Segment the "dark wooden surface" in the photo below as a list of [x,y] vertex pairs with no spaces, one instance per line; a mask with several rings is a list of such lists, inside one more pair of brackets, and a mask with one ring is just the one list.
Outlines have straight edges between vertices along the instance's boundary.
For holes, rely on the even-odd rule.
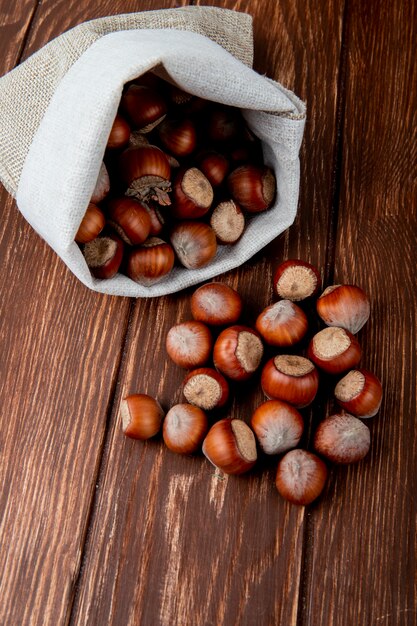
[[[304,509],[284,503],[274,489],[274,461],[246,477],[219,480],[203,457],[183,458],[172,454],[158,440],[142,444],[123,438],[118,415],[119,400],[127,393],[139,390],[157,395],[166,408],[179,398],[182,373],[166,360],[163,348],[165,333],[174,322],[189,317],[188,292],[153,300],[130,300],[99,295],[84,289],[26,223],[5,191],[1,190],[0,255],[1,276],[0,319],[0,624],[6,626],[34,625],[253,626],[411,626],[417,624],[416,583],[416,323],[416,134],[415,3],[391,2],[266,0],[214,0],[200,3],[245,11],[254,17],[255,68],[291,88],[308,103],[308,118],[302,152],[302,171],[299,213],[293,226],[246,265],[220,278],[239,289],[248,302],[248,321],[272,298],[269,276],[279,261],[294,255],[322,266],[326,282],[355,282],[365,288],[372,297],[372,319],[360,335],[364,350],[363,363],[381,376],[386,393],[380,414],[370,422],[373,441],[370,455],[360,465],[332,470],[325,494],[316,504]],[[54,1],[11,3],[0,0],[0,70],[3,74],[65,29],[100,15],[188,4],[171,1]],[[253,384],[232,407],[232,414],[247,419],[262,397]],[[305,417],[311,427],[329,408],[320,397]]]

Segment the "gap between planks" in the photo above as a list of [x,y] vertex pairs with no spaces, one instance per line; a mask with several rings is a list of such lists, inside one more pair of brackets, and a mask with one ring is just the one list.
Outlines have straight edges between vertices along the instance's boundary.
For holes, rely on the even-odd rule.
[[336,132],[332,166],[332,177],[331,204],[329,216],[326,258],[324,277],[325,284],[332,284],[334,279],[335,258],[336,246],[336,237],[338,226],[339,207],[341,183],[343,152],[343,131],[344,125],[346,100],[345,96],[346,92],[346,80],[348,56],[348,41],[349,37],[348,22],[348,0],[345,0],[342,18],[342,31],[341,48],[338,73],[337,102],[336,107]]
[[26,30],[21,42],[15,63],[13,69],[19,65],[26,50],[33,27],[34,23],[35,22],[40,5],[40,0],[37,0],[34,5],[31,16],[30,16]]
[[[348,19],[348,0],[345,0],[343,8],[340,54],[338,71],[336,107],[336,123],[335,144],[333,149],[332,168],[331,201],[329,216],[327,236],[326,257],[323,279],[324,285],[331,285],[334,281],[335,258],[338,223],[342,168],[343,150],[343,133],[345,117],[346,99],[346,81],[348,57],[349,24]],[[310,570],[314,548],[313,541],[314,536],[313,529],[314,522],[307,506],[304,523],[301,556],[298,609],[297,616],[297,626],[308,626],[306,621],[308,600],[307,596],[308,590],[308,574]],[[314,409],[324,413],[326,400],[320,397],[320,405]],[[312,429],[310,428],[307,445],[308,450],[311,446]]]
[[98,455],[94,481],[95,485],[95,489],[91,499],[87,515],[83,539],[80,543],[81,547],[81,552],[78,570],[73,582],[72,596],[68,604],[66,624],[72,624],[74,607],[80,591],[80,582],[84,567],[87,554],[91,539],[91,533],[92,523],[95,517],[98,495],[105,477],[105,470],[104,466],[105,452],[108,446],[110,427],[119,394],[119,389],[122,384],[128,353],[127,347],[130,341],[132,324],[137,301],[133,298],[130,300],[126,326],[124,331],[119,354],[119,362],[116,369],[116,373],[109,396],[109,402],[106,414],[106,420],[101,449]]

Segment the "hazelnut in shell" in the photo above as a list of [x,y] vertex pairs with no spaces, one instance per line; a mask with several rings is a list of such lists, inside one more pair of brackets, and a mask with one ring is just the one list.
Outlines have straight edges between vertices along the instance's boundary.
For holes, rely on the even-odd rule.
[[328,471],[324,462],[314,454],[302,449],[295,449],[287,453],[280,461],[278,465],[276,477],[276,486],[278,491],[283,498],[294,504],[301,505],[307,505],[313,502],[322,492],[327,479]]
[[163,424],[163,438],[165,443],[169,449],[177,453],[184,454],[191,454],[198,451],[203,441],[208,429],[208,422],[206,414],[198,407],[186,403],[175,405],[169,410],[165,417]]
[[327,287],[316,302],[317,312],[326,325],[340,327],[345,329],[355,334],[362,328],[369,318],[370,312],[370,303],[368,298],[364,291],[359,287],[354,285],[335,285]]
[[75,236],[75,241],[82,244],[87,243],[95,239],[102,231],[105,225],[105,217],[101,209],[94,204],[90,202],[87,208],[87,210],[82,220],[78,230]]
[[206,325],[201,322],[193,320],[181,323],[174,326],[169,330],[166,340],[166,345],[167,353],[174,362],[181,367],[186,368],[195,368],[203,366],[210,358],[213,341],[210,331]]
[[170,211],[177,219],[193,219],[201,217],[209,211],[213,201],[213,189],[210,183],[203,173],[195,167],[185,169],[181,169],[175,179],[173,190],[174,201]]
[[119,165],[120,175],[127,187],[125,195],[132,197],[145,202],[152,200],[163,206],[171,204],[171,201],[167,193],[171,191],[171,168],[167,157],[164,152],[157,147],[152,145],[143,145],[138,147],[130,147],[123,151],[119,158]]
[[195,150],[197,137],[195,126],[191,120],[185,119],[178,120],[166,119],[159,125],[158,129],[159,137],[165,149],[171,154],[177,157],[184,157],[191,154]]
[[353,369],[346,374],[337,384],[335,388],[335,398],[339,405],[347,412],[363,419],[375,416],[380,407],[382,399],[382,385],[378,378],[372,373],[364,369]]
[[217,422],[211,427],[204,440],[203,445],[203,452],[206,457],[213,465],[227,474],[241,474],[247,472],[255,465],[257,458],[256,442],[253,432],[246,423],[239,419],[234,419],[226,418]]
[[130,133],[130,127],[126,120],[119,114],[117,114],[113,123],[109,136],[107,143],[107,149],[116,149],[121,148],[127,145],[129,141]]
[[101,236],[85,244],[83,252],[86,262],[93,276],[100,279],[110,279],[119,271],[123,258],[124,246],[122,241],[116,234],[110,233],[105,236]]
[[212,368],[197,368],[188,374],[185,379],[183,385],[183,393],[188,402],[202,409],[207,411],[219,408],[224,406],[228,400],[229,396],[229,387],[227,382],[221,374]]
[[131,279],[140,284],[147,286],[151,285],[161,280],[172,270],[175,259],[174,252],[171,245],[156,237],[151,237],[145,241],[142,245],[132,250],[129,255],[127,266],[127,274]]
[[107,205],[109,223],[126,244],[133,246],[144,243],[150,232],[151,224],[151,220],[145,205],[133,198],[122,197],[110,200]]
[[159,431],[161,427],[164,412],[158,401],[149,395],[143,394],[133,394],[124,398],[121,403],[120,410],[122,421],[122,428],[125,435],[135,439],[146,440],[156,435]]
[[268,167],[249,164],[240,166],[231,173],[227,180],[229,192],[234,200],[244,209],[250,213],[256,213],[264,211],[271,207],[276,195],[276,180],[273,171]]
[[368,427],[357,418],[347,413],[341,413],[332,415],[321,422],[317,428],[314,437],[314,448],[318,453],[334,463],[343,464],[355,463],[363,459],[369,451],[370,445],[370,432]]
[[241,314],[243,305],[241,297],[238,292],[225,284],[217,282],[212,282],[201,286],[192,294],[191,301],[191,311],[193,318],[212,326],[223,326],[236,323],[239,319]]
[[229,169],[229,161],[225,156],[217,152],[211,151],[207,151],[207,152],[200,154],[197,159],[200,169],[209,181],[213,187],[217,187],[224,181]]
[[334,327],[328,327],[314,335],[310,342],[308,349],[308,357],[321,369],[327,373],[332,374],[339,374],[357,366],[361,358],[361,348],[356,338],[348,331],[342,328]]
[[214,231],[219,243],[226,245],[234,244],[239,240],[243,233],[245,228],[245,217],[239,206],[232,200],[228,200],[220,203],[214,208],[210,218],[210,224]]
[[214,365],[219,371],[227,377],[233,380],[238,381],[246,380],[252,376],[260,365],[263,354],[263,344],[257,332],[250,328],[242,325],[235,325],[223,330],[218,337],[214,345],[213,356]]
[[188,269],[198,269],[207,265],[215,257],[217,250],[216,236],[212,228],[208,225],[202,222],[191,220],[185,220],[176,224],[171,231],[170,240],[179,261],[182,265]]
[[299,342],[306,334],[308,327],[307,317],[300,307],[289,300],[281,300],[265,308],[258,317],[256,321],[256,329],[267,343],[274,346],[282,347],[290,346]]
[[251,420],[251,426],[255,433],[262,450],[269,455],[280,454],[298,445],[304,429],[304,423],[301,414],[292,406],[284,402],[277,400],[269,400],[258,407],[253,414]]
[[110,190],[110,180],[108,172],[104,162],[103,162],[100,167],[99,173],[97,179],[94,190],[91,197],[90,202],[96,204],[102,201],[109,194]]
[[317,370],[309,359],[296,355],[278,355],[267,362],[262,372],[261,379],[262,388],[266,396],[271,399],[278,399],[293,405],[297,408],[302,408],[308,406],[314,399],[318,390],[319,376]]
[[273,280],[274,290],[278,297],[296,302],[304,300],[317,294],[321,287],[321,279],[319,271],[311,264],[298,259],[290,259],[280,264],[275,270]]
[[167,111],[167,105],[164,99],[156,89],[145,85],[138,85],[134,84],[129,86],[122,98],[121,105],[122,109],[129,119],[133,127],[143,133],[150,133],[165,118]]

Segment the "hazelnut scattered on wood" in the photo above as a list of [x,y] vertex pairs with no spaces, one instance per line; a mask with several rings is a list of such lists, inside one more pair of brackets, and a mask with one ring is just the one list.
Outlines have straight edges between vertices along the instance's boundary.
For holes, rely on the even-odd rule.
[[[359,342],[347,328],[331,326],[316,333],[311,339],[308,350],[311,360],[299,354],[279,354],[269,359],[263,367],[259,382],[268,400],[259,405],[251,416],[250,425],[245,420],[228,417],[213,417],[210,429],[205,410],[212,416],[225,411],[233,386],[255,374],[261,363],[264,349],[261,337],[273,346],[292,346],[303,338],[308,328],[307,314],[291,300],[285,298],[265,308],[257,318],[256,329],[237,323],[242,313],[243,305],[241,296],[227,284],[212,282],[197,288],[191,296],[191,313],[195,320],[178,323],[169,330],[166,341],[167,353],[178,366],[192,369],[183,381],[183,393],[187,403],[174,405],[167,415],[163,427],[163,438],[168,448],[181,454],[190,454],[200,450],[219,471],[231,474],[241,474],[250,471],[257,461],[256,439],[262,452],[267,455],[284,454],[278,463],[275,485],[282,497],[295,504],[308,505],[322,494],[328,474],[327,462],[336,464],[353,463],[362,460],[370,450],[370,429],[357,418],[369,418],[378,412],[382,398],[382,386],[377,377],[366,369],[350,369],[337,383],[334,390],[335,399],[347,413],[337,413],[323,420],[314,433],[314,453],[300,448],[304,427],[303,417],[298,410],[313,402],[319,387],[320,374],[314,363],[326,373],[339,373],[356,366],[361,354]],[[312,296],[320,283],[319,273],[308,264],[292,260],[290,265],[282,264],[274,279],[284,276],[283,283],[278,282],[281,293],[299,300]],[[121,408],[125,434],[142,439],[152,436],[160,429],[161,413],[153,404],[151,426],[143,432],[143,416],[135,407],[133,398],[148,398],[139,394],[126,398]],[[228,326],[218,334],[214,344],[209,326]],[[293,272],[294,284],[286,283],[285,271]],[[361,306],[368,298],[360,296]],[[211,358],[216,369],[210,368]],[[231,389],[225,377],[231,379]]]

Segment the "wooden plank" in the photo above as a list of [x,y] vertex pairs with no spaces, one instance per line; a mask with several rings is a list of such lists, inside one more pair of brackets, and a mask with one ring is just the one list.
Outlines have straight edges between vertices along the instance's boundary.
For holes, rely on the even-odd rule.
[[[135,0],[118,0],[114,2],[107,0],[99,0],[93,3],[89,3],[85,0],[62,0],[58,1],[46,0],[42,5],[36,16],[36,27],[25,50],[25,56],[31,54],[40,48],[47,41],[67,30],[85,21],[111,15],[161,9],[162,8],[172,8],[189,3],[185,0],[143,0],[139,3]],[[44,38],[44,33],[49,33],[48,39]]]
[[0,76],[12,69],[18,61],[22,52],[25,42],[28,30],[37,8],[37,4],[36,0],[27,0],[17,3],[10,3],[5,0],[0,1],[0,26],[1,30],[0,45]]
[[[0,548],[0,624],[59,625],[67,622],[78,573],[106,428],[108,407],[113,395],[130,309],[129,299],[106,297],[90,292],[75,279],[43,241],[36,235],[18,212],[15,205],[3,190],[0,195],[2,214],[0,229],[1,298],[0,365],[0,444],[1,448],[0,485],[1,501]],[[81,20],[108,14],[110,8],[107,2],[89,3],[44,2],[39,9],[24,57]],[[19,46],[31,13],[27,2],[12,13],[7,11],[0,44],[2,71],[10,69],[18,59]],[[133,10],[133,3],[125,3],[125,10]]]
[[[117,413],[120,399],[128,393],[140,391],[157,396],[166,409],[181,399],[182,372],[167,361],[163,346],[167,331],[177,321],[190,318],[189,291],[176,296],[137,302],[128,336],[128,346],[112,417],[99,488],[71,623],[118,624],[209,625],[297,624],[305,510],[285,504],[277,495],[273,482],[276,461],[272,460],[248,477],[219,479],[203,457],[182,458],[164,449],[159,439],[145,444],[124,439]],[[248,304],[244,320],[253,322],[256,313],[272,299],[270,280],[271,266],[288,255],[300,256],[323,266],[326,261],[326,245],[332,200],[332,164],[336,133],[337,83],[341,36],[343,3],[316,7],[297,6],[291,2],[230,2],[208,3],[250,12],[254,17],[257,69],[280,80],[307,100],[310,113],[302,158],[302,189],[299,215],[295,226],[243,267],[220,278],[240,290]],[[230,414],[247,419],[263,398],[255,381],[241,390]]]
[[413,55],[417,45],[415,26],[417,16],[416,3],[392,3],[387,0],[367,6],[356,0],[351,0],[347,21],[347,63],[339,217],[334,281],[359,283],[372,298],[372,318],[359,335],[364,351],[363,364],[382,378],[385,396],[379,415],[368,421],[373,442],[369,456],[360,465],[334,470],[323,510],[312,511],[306,585],[307,604],[301,625],[411,626],[417,622],[417,596],[416,573],[417,536],[416,469],[417,447],[415,433],[416,383],[416,308],[415,271],[417,264],[416,140],[417,76]]
[[75,280],[51,251],[17,215],[14,205],[9,200],[0,234],[3,285],[0,312],[2,320],[0,382],[2,462],[0,468],[1,502],[0,552],[1,582],[0,624],[61,624],[65,620],[80,562],[80,558],[106,425],[107,405],[113,392],[129,310],[129,300],[94,296]]

